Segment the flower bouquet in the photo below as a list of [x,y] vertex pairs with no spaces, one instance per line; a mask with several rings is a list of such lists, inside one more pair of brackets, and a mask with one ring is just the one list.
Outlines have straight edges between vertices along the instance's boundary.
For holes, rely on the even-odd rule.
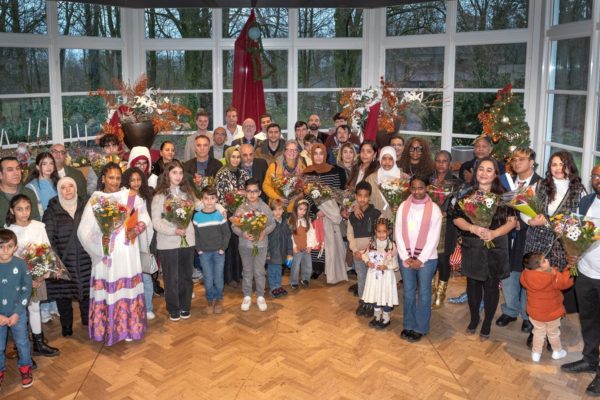
[[[60,259],[52,249],[50,245],[46,243],[38,244],[30,243],[22,250],[21,257],[24,259],[28,266],[28,271],[34,281],[41,278],[49,278],[56,279],[71,280],[69,273]],[[35,287],[32,292],[35,297]]]
[[325,202],[333,198],[333,192],[331,188],[327,185],[325,185],[317,181],[312,182],[307,182],[304,188],[304,193],[311,198],[316,205],[319,206]]
[[234,193],[230,192],[225,194],[225,206],[227,210],[230,214],[235,214],[235,213],[241,204],[245,201],[245,197],[243,194],[239,193]]
[[193,177],[194,190],[197,196],[200,198],[200,195],[203,189],[209,186],[213,186],[215,185],[215,181],[214,177],[210,176],[203,176],[197,173],[195,173]]
[[543,212],[543,208],[531,185],[530,187],[523,188],[503,194],[502,197],[504,204],[532,218]]
[[273,187],[278,194],[284,198],[289,199],[301,193],[302,193],[304,185],[302,179],[296,176],[282,176],[274,175],[272,178]]
[[[194,202],[191,200],[169,194],[166,198],[164,204],[164,211],[162,215],[165,219],[176,226],[180,229],[186,229],[188,226],[193,216],[194,210]],[[180,243],[180,247],[189,247],[189,243],[187,242],[186,235],[182,235]]]
[[100,177],[102,168],[110,162],[117,163],[115,164],[120,165],[121,161],[120,157],[116,154],[106,155],[98,153],[93,153],[90,157],[90,164],[93,170],[98,177]]
[[354,205],[355,201],[355,193],[354,193],[350,190],[345,190],[337,192],[338,202],[342,208],[350,212],[352,209]]
[[[597,228],[593,222],[588,220],[584,220],[582,215],[572,213],[568,214],[559,214],[550,218],[554,231],[562,245],[565,252],[568,256],[575,256],[579,257],[585,253],[589,248],[600,240],[600,228]],[[570,266],[570,272],[572,276],[577,276],[577,265]]]
[[407,179],[403,178],[398,178],[394,179],[389,179],[378,186],[384,198],[393,211],[392,216],[392,222],[395,218],[395,212],[398,208],[401,203],[408,197],[409,189],[409,183]]
[[119,229],[123,226],[127,216],[127,208],[123,205],[107,197],[101,196],[95,196],[90,200],[93,213],[96,220],[102,233],[102,237],[103,261],[108,265],[110,265],[109,255],[114,244],[114,238]]
[[[489,228],[499,203],[500,199],[499,195],[490,192],[486,193],[481,191],[476,191],[471,195],[460,200],[458,204],[472,223],[480,227]],[[495,247],[492,241],[484,241],[484,246],[489,249]]]
[[252,255],[255,256],[258,254],[258,248],[257,244],[260,236],[266,227],[267,221],[267,215],[256,211],[247,211],[235,216],[231,218],[231,222],[235,225],[239,227],[242,232],[252,235],[253,239],[253,243]]
[[454,191],[454,186],[449,184],[441,184],[443,185],[436,184],[432,184],[427,187],[428,194],[434,203],[435,202],[440,208],[444,204],[447,199]]

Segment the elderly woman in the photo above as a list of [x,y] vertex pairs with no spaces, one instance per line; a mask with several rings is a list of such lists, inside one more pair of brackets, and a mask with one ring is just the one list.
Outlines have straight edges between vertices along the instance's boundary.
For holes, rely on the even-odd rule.
[[370,183],[372,188],[371,199],[371,203],[382,213],[380,217],[391,220],[396,210],[392,210],[379,188],[380,185],[390,180],[397,179],[405,175],[396,163],[396,151],[390,146],[386,146],[381,149],[379,153],[379,167],[376,172],[366,177],[366,181]]
[[421,176],[428,177],[434,172],[434,165],[431,154],[428,141],[421,138],[413,137],[409,139],[407,144],[404,148],[399,164],[403,171],[411,176]]
[[289,177],[293,176],[300,177],[303,171],[306,166],[304,161],[299,155],[298,143],[294,140],[286,140],[283,155],[279,157],[269,165],[265,177],[262,188],[264,192],[270,200],[277,199],[281,200],[287,207],[288,212],[291,212],[293,206],[288,199],[281,196],[274,187],[273,180],[274,177]]
[[58,196],[50,200],[43,219],[50,244],[69,272],[71,280],[54,280],[50,279],[46,282],[49,299],[56,300],[59,312],[62,329],[62,335],[66,337],[71,336],[73,332],[73,316],[72,301],[76,299],[79,303],[81,322],[83,326],[88,326],[91,265],[91,259],[83,247],[77,236],[77,230],[80,224],[85,205],[85,201],[78,195],[76,182],[71,177],[63,177],[57,182]]

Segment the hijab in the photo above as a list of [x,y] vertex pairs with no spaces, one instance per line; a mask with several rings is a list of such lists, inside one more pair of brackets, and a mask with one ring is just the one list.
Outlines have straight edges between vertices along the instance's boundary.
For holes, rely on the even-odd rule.
[[393,167],[389,170],[385,171],[381,164],[377,171],[377,180],[378,184],[380,184],[391,179],[397,179],[401,177],[402,170],[397,166],[396,159],[396,152],[394,148],[390,146],[385,146],[380,150],[379,155],[379,159],[380,165],[382,159],[384,155],[388,155],[392,157],[393,161]]
[[[74,219],[77,208],[78,196],[77,191],[77,187],[76,182],[71,177],[65,176],[58,181],[57,185],[57,189],[59,202],[63,209]],[[70,200],[66,200],[66,199],[62,197],[61,190],[62,186],[67,183],[71,183],[73,185],[75,193],[74,197]]]
[[[308,167],[304,170],[304,174],[314,172],[321,174],[327,173],[333,169],[333,166],[327,163],[327,152],[326,148],[323,144],[319,143],[314,143],[311,148],[310,156],[311,154],[312,165]],[[319,164],[316,163],[314,155],[317,149],[321,149],[324,154],[324,161]]]
[[150,172],[151,163],[151,159],[150,152],[148,148],[144,146],[136,146],[132,148],[132,149],[129,155],[128,163],[127,164],[127,168],[134,166],[140,159],[145,158],[147,161],[147,166],[145,170],[142,170],[144,174],[148,177]]
[[[231,158],[234,152],[237,151],[240,155],[241,156],[241,152],[237,146],[233,146],[235,147],[230,147],[225,151],[224,155],[225,163],[224,168],[226,168],[230,171],[235,173],[239,170],[240,166],[234,167],[231,163]],[[240,165],[241,163],[241,158],[240,160]]]

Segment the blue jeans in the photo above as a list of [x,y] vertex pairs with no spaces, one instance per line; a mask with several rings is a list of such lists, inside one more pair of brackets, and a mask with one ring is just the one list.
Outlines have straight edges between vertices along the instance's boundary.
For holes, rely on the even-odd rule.
[[30,345],[28,328],[27,311],[24,311],[19,314],[19,320],[17,324],[11,327],[5,326],[0,326],[0,372],[5,370],[4,354],[8,329],[10,329],[18,351],[18,365],[21,366],[31,365]]
[[[424,263],[420,269],[415,270],[401,266],[400,269],[403,280],[404,292],[403,301],[404,322],[403,320],[404,329],[408,330],[412,330],[418,333],[425,334],[429,332],[431,312],[431,284],[432,278],[436,271],[437,263],[437,259],[431,259]],[[418,298],[417,295],[417,287],[418,289]]]
[[146,312],[153,312],[153,306],[152,302],[154,289],[153,284],[152,276],[150,274],[142,273],[143,279],[144,295],[146,308]]
[[363,293],[366,281],[366,277],[367,275],[368,269],[364,261],[354,259],[354,269],[357,275],[358,295],[359,299],[362,298]]
[[299,285],[299,277],[301,274],[302,280],[310,280],[312,272],[312,267],[311,254],[305,251],[301,251],[303,252],[294,253],[290,275],[290,284]]
[[267,265],[267,277],[269,285],[270,290],[272,291],[275,289],[281,288],[282,274],[282,265],[269,263]]
[[217,250],[214,252],[204,252],[199,255],[204,276],[205,292],[207,301],[211,303],[215,300],[223,300],[224,276],[224,268],[225,254],[219,254]]
[[505,303],[501,305],[502,313],[514,318],[518,317],[519,313],[522,317],[524,321],[529,319],[526,309],[527,297],[525,288],[522,287],[520,283],[520,278],[521,272],[515,271],[511,271],[510,276],[502,280],[502,290],[504,295]]

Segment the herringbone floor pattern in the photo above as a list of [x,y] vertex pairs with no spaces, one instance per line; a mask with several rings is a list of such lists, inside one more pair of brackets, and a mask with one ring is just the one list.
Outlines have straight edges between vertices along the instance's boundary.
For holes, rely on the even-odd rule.
[[[375,331],[368,328],[366,319],[354,316],[356,300],[347,290],[348,283],[327,288],[322,279],[311,282],[310,288],[292,293],[286,298],[268,301],[269,309],[262,314],[254,304],[248,313],[240,311],[241,292],[227,287],[225,295],[225,312],[220,315],[204,315],[203,286],[196,285],[191,319],[171,323],[166,316],[163,299],[154,298],[157,319],[150,322],[147,337],[142,341],[106,347],[91,342],[80,325],[76,323],[74,337],[66,339],[61,336],[58,321],[44,326],[51,344],[61,349],[60,356],[53,358],[36,357],[39,367],[34,374],[34,385],[25,391],[19,387],[15,360],[7,360],[6,380],[0,392],[0,398],[11,399],[342,399],[582,399],[592,374],[573,376],[561,373],[557,362],[545,352],[539,365],[534,365],[524,344],[527,335],[520,331],[520,321],[505,328],[492,327],[492,339],[482,343],[477,337],[464,336],[469,314],[466,305],[446,304],[442,310],[433,312],[431,333],[418,343],[413,345],[400,339],[402,324],[401,308],[395,310],[391,330]],[[569,355],[566,361],[578,360],[582,346],[577,317],[571,316],[563,320],[562,338]],[[459,294],[465,287],[464,279],[451,280],[449,296]]]

